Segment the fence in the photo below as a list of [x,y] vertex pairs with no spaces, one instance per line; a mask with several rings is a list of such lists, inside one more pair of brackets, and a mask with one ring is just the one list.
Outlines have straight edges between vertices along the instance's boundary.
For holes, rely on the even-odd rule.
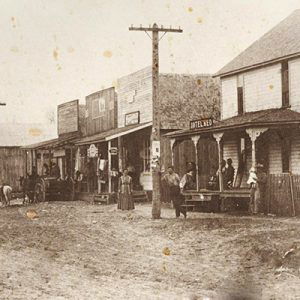
[[25,167],[24,154],[22,150],[18,147],[1,147],[0,150],[0,184],[5,183],[11,185],[14,191],[19,190],[20,186],[19,177],[25,175]]
[[269,213],[275,214],[279,216],[289,216],[300,215],[300,175],[292,175],[288,173],[284,173],[282,174],[271,174],[268,176],[267,191],[266,197],[267,201],[267,209]]

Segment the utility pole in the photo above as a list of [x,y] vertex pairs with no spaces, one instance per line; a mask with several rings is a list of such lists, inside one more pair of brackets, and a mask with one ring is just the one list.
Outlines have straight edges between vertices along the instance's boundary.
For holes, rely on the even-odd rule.
[[[167,32],[171,32],[182,33],[182,29],[163,28],[162,25],[160,29],[155,22],[151,28],[151,26],[147,27],[135,27],[131,26],[128,30],[135,31],[144,31],[152,40],[152,112],[153,116],[152,119],[153,121],[151,137],[151,165],[155,159],[153,151],[156,147],[157,151],[157,160],[155,166],[152,165],[153,195],[152,196],[152,219],[159,219],[161,216],[160,186],[160,128],[161,124],[160,119],[160,110],[159,87],[159,41]],[[159,40],[159,32],[163,32],[162,36]],[[147,32],[152,32],[152,37]]]

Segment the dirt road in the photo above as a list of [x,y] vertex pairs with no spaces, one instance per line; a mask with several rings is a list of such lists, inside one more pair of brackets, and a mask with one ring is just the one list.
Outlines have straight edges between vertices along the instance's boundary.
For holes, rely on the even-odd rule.
[[[268,217],[256,217],[198,213],[190,213],[187,219],[175,219],[173,210],[164,208],[161,220],[151,220],[151,208],[149,204],[137,205],[134,212],[117,211],[115,206],[106,206],[92,205],[82,202],[49,202],[26,207],[16,206],[0,209],[0,264],[0,299],[7,299],[300,299],[300,219],[283,219]],[[38,217],[31,219],[34,214],[25,214],[32,209],[37,212]],[[284,259],[284,254],[290,249],[294,249]]]

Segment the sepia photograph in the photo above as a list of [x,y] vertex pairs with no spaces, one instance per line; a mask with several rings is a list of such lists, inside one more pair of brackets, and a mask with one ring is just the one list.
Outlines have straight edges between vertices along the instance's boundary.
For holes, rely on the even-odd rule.
[[300,300],[300,0],[38,0],[0,0],[0,300],[223,300]]

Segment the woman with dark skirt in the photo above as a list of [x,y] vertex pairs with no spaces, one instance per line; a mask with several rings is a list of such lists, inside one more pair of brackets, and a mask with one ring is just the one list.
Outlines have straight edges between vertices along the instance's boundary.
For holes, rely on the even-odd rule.
[[128,175],[128,170],[124,168],[123,175],[120,177],[119,182],[119,194],[118,209],[125,210],[132,210],[136,207],[134,207],[134,203],[132,197],[132,179],[133,178]]

